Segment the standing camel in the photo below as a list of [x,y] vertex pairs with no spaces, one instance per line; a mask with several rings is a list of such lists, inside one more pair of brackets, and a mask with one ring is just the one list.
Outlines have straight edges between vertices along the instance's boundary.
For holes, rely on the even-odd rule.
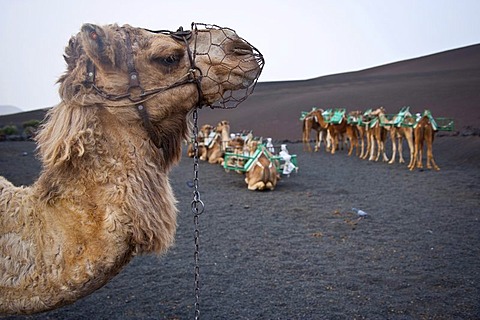
[[354,147],[358,149],[358,135],[355,127],[350,124],[345,114],[346,110],[343,108],[335,109],[328,121],[328,126],[327,130],[331,141],[331,153],[335,154],[336,149],[338,149],[341,143],[342,150],[346,141],[345,136],[348,140],[350,145],[348,155],[351,155]]
[[315,144],[314,151],[317,152],[320,148],[322,140],[323,140],[328,150],[328,145],[327,141],[325,137],[327,134],[327,128],[328,124],[324,120],[323,114],[323,109],[315,109],[310,112],[303,117],[302,128],[302,139],[304,146],[304,151],[311,152],[310,140],[310,136],[311,130],[316,130],[315,140]]
[[366,126],[367,125],[363,121],[363,116],[361,111],[353,111],[349,112],[349,124],[356,129],[355,132],[357,137],[356,138],[356,156],[360,158],[364,157],[365,151]]
[[433,156],[433,144],[436,126],[432,117],[431,116],[430,111],[426,110],[421,118],[414,127],[414,138],[415,142],[414,149],[413,160],[408,168],[411,170],[415,170],[415,167],[419,168],[423,168],[422,160],[422,156],[424,144],[426,144],[427,150],[426,165],[428,169],[432,168],[438,171],[440,169],[435,162]]
[[59,80],[61,102],[50,110],[36,139],[42,170],[38,179],[31,187],[16,187],[0,176],[0,313],[25,314],[45,311],[69,304],[91,293],[106,284],[136,255],[151,253],[163,253],[173,244],[176,230],[176,202],[168,178],[169,170],[179,161],[182,151],[182,142],[188,134],[188,120],[196,107],[232,101],[232,90],[245,89],[245,97],[252,91],[264,63],[259,52],[231,30],[208,25],[192,24],[194,31],[158,32],[128,26],[84,24],[78,34],[71,39],[65,51],[67,71]]
[[399,163],[405,163],[403,156],[403,139],[406,140],[409,148],[410,158],[409,167],[413,160],[414,147],[413,138],[413,127],[415,120],[413,116],[409,111],[409,107],[405,107],[401,109],[399,113],[393,116],[392,120],[388,120],[383,109],[378,111],[378,116],[381,125],[389,132],[392,144],[392,157],[388,163],[392,165],[395,161],[397,152],[398,149]]
[[[383,125],[382,127],[379,115],[386,113],[384,107],[380,107],[370,113],[371,118],[367,132],[367,137],[370,141],[369,161],[378,161],[381,155],[384,162],[388,161],[385,151],[385,144],[387,136],[387,131]],[[377,146],[377,149],[375,153],[375,146]]]
[[399,114],[395,115],[392,120],[393,124],[390,129],[390,136],[392,143],[392,156],[389,162],[389,164],[395,163],[396,155],[398,150],[399,159],[399,163],[405,163],[403,156],[403,140],[405,139],[409,148],[409,152],[410,158],[408,166],[412,164],[414,156],[413,126],[415,122],[415,118],[413,116],[409,111],[407,106],[407,109],[402,109]]

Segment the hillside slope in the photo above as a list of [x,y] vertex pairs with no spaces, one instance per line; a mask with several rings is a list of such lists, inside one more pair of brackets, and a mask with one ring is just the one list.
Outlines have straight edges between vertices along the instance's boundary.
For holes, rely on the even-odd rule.
[[[301,140],[301,123],[299,119],[301,111],[309,110],[313,107],[326,108],[344,107],[348,110],[363,110],[384,105],[388,113],[394,113],[404,106],[410,106],[412,112],[421,112],[425,109],[430,109],[435,117],[449,117],[455,119],[456,130],[463,131],[467,127],[480,128],[480,44],[478,44],[422,57],[389,64],[359,71],[339,74],[299,81],[259,82],[253,95],[234,110],[212,110],[205,108],[200,112],[199,123],[215,124],[223,119],[230,120],[232,132],[244,130],[252,130],[256,136],[271,137],[277,140]],[[45,109],[18,114],[0,116],[0,126],[13,123],[18,125],[27,120],[43,118]]]
[[435,117],[450,117],[455,119],[456,129],[461,131],[467,126],[480,127],[480,45],[475,45],[414,59],[394,63],[365,70],[322,77],[301,81],[275,82],[259,83],[256,88],[254,94],[237,108],[233,110],[213,111],[207,109],[200,114],[200,122],[213,124],[223,119],[231,120],[232,131],[245,129],[252,130],[259,136],[269,136],[279,139],[297,140],[301,138],[301,125],[299,118],[301,111],[310,109],[314,106],[321,108],[345,107],[349,110],[363,110],[384,105],[388,113],[394,113],[404,106],[410,106],[413,112],[421,112],[425,109],[430,109]]

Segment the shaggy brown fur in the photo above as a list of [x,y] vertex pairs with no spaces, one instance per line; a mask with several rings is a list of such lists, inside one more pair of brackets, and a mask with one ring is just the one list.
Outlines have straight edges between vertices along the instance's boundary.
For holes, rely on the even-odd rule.
[[[181,144],[188,131],[187,116],[197,104],[198,90],[193,82],[151,96],[143,102],[162,147],[158,149],[152,142],[133,103],[129,99],[107,100],[85,83],[87,62],[92,61],[96,68],[96,86],[112,94],[120,94],[128,91],[129,79],[126,58],[125,39],[126,32],[131,34],[135,65],[142,87],[146,90],[170,85],[189,74],[190,64],[185,43],[164,34],[155,34],[142,29],[112,25],[101,27],[88,24],[83,26],[81,32],[71,39],[65,53],[68,70],[59,80],[62,103],[50,110],[37,139],[39,155],[44,167],[39,178],[31,187],[16,187],[0,176],[0,313],[32,313],[52,309],[72,302],[96,290],[117,274],[135,255],[145,253],[162,253],[173,244],[176,228],[176,203],[167,176],[171,167],[180,159]],[[202,79],[201,88],[205,104],[220,99],[224,90],[234,90],[252,83],[261,71],[256,59],[251,59],[245,42],[234,35],[216,29],[197,34],[195,41],[189,40],[191,48],[196,42],[198,52],[209,53],[197,57],[194,63],[207,78]],[[209,52],[211,40],[224,45],[223,51]]]

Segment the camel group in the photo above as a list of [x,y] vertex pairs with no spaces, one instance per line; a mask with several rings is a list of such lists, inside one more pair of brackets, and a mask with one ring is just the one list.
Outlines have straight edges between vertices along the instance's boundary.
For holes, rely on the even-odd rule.
[[[239,133],[230,133],[230,123],[226,120],[222,120],[215,126],[208,124],[203,124],[199,130],[197,139],[198,159],[213,164],[220,164],[227,170],[232,170],[245,175],[245,181],[249,190],[274,190],[280,177],[281,179],[280,171],[287,175],[294,170],[297,171],[296,160],[296,156],[288,154],[288,151],[283,144],[277,156],[270,137],[265,144],[262,138],[255,137],[251,131],[246,131]],[[187,148],[187,155],[192,158],[195,154],[193,137]]]
[[79,33],[71,38],[64,54],[68,69],[59,80],[60,103],[49,111],[36,138],[42,170],[38,179],[32,186],[17,187],[0,176],[0,314],[28,314],[50,310],[73,302],[100,288],[116,275],[137,255],[164,252],[174,243],[177,224],[176,200],[167,176],[182,154],[182,142],[188,136],[190,119],[196,108],[231,102],[232,91],[245,90],[244,100],[253,89],[264,64],[262,54],[230,29],[209,25],[192,24],[192,31],[154,31],[129,26],[84,24]]
[[[311,130],[315,131],[315,144],[314,151],[319,151],[323,141],[326,151],[335,155],[335,151],[348,145],[348,156],[352,155],[354,149],[359,158],[374,161],[381,160],[390,164],[395,163],[398,155],[398,163],[406,163],[403,154],[403,140],[407,142],[410,156],[408,165],[408,169],[423,168],[422,159],[424,145],[426,145],[427,152],[426,167],[430,169],[440,170],[434,159],[432,149],[435,133],[439,128],[430,111],[426,109],[423,114],[412,115],[408,107],[404,107],[395,115],[387,115],[383,106],[373,110],[369,109],[365,111],[352,111],[347,113],[345,109],[334,109],[325,110],[313,108],[310,112],[304,112],[301,118],[303,135],[304,151],[311,151],[310,140]],[[392,147],[392,154],[390,158],[386,155],[386,140],[389,135]]]

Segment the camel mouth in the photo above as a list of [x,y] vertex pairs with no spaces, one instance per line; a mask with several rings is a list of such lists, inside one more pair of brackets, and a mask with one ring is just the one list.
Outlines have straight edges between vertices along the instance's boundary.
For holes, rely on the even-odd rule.
[[253,92],[255,88],[263,68],[264,63],[263,56],[259,53],[247,52],[245,49],[241,49],[241,54],[247,56],[240,60],[239,65],[231,70],[230,71],[226,81],[221,84],[221,99],[209,107],[213,108],[230,109],[235,108],[242,102],[246,100]]
[[[242,38],[238,36],[234,30],[213,25],[195,24],[193,28],[195,34],[204,33],[209,32],[210,43],[204,48],[194,48],[195,55],[201,59],[207,57],[213,66],[208,68],[202,75],[202,82],[214,85],[209,88],[206,88],[205,97],[208,101],[207,105],[213,108],[219,108],[226,109],[235,108],[251,94],[252,94],[262,71],[265,63],[263,56],[258,49]],[[222,58],[215,61],[211,61],[210,52],[221,52]],[[197,26],[202,26],[203,30],[197,31]],[[214,38],[216,33],[219,39]]]

